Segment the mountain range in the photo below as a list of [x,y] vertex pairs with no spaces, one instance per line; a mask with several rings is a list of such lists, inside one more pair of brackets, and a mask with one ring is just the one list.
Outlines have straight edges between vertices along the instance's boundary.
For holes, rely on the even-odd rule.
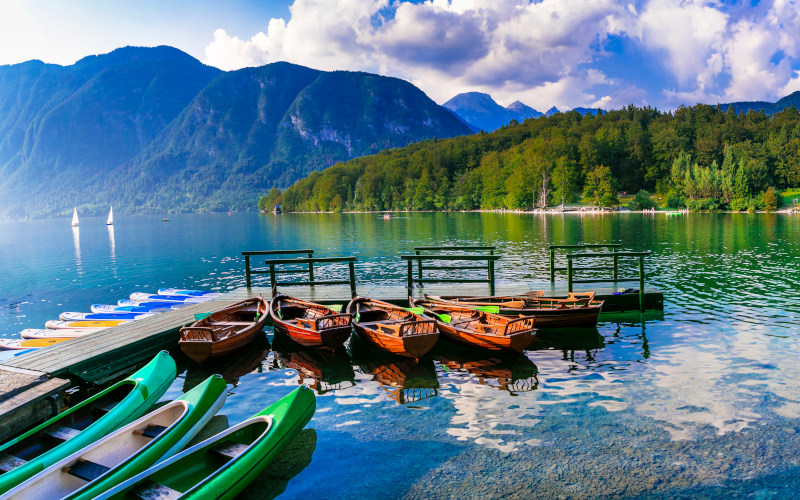
[[34,61],[0,67],[0,218],[27,218],[66,214],[75,206],[84,214],[101,214],[113,203],[118,213],[252,209],[259,196],[272,186],[284,187],[311,172],[341,161],[426,139],[450,137],[473,132],[467,125],[405,80],[356,72],[325,72],[283,62],[228,72],[207,66],[176,48],[162,46],[153,48],[125,47],[104,55],[87,57],[68,67]]

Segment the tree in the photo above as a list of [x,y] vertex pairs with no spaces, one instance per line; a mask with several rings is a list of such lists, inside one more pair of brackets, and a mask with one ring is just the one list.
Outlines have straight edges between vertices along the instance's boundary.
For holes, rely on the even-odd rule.
[[613,205],[618,202],[616,191],[616,182],[611,173],[610,168],[600,165],[589,172],[587,175],[583,193],[583,197],[596,205],[605,207]]
[[556,162],[556,165],[552,173],[553,177],[554,195],[557,200],[560,200],[561,205],[574,201],[576,189],[576,168],[574,164],[570,162],[566,156],[560,156]]
[[546,169],[542,168],[542,180],[539,189],[538,203],[537,204],[541,209],[547,207],[548,197],[550,193],[549,180]]
[[776,192],[774,188],[770,186],[762,195],[762,199],[764,208],[766,212],[771,212],[777,209],[779,204],[779,200]]
[[268,209],[273,206],[281,203],[281,191],[277,188],[273,187],[268,193],[267,195],[263,197],[259,200],[258,205],[259,210],[264,210]]
[[658,204],[653,200],[649,192],[644,190],[640,190],[634,197],[629,204],[628,207],[631,210],[637,211],[644,210],[649,210],[653,208],[657,208]]

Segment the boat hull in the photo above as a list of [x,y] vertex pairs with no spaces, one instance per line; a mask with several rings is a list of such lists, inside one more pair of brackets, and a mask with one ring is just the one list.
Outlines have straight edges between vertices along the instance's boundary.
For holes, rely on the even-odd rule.
[[[251,342],[262,332],[268,318],[266,302],[260,298],[246,300],[215,312],[190,326],[182,328],[179,343],[181,350],[191,359],[196,362],[201,363],[209,359],[225,355],[242,348]],[[255,301],[260,313],[257,321],[252,321],[250,326],[244,326],[233,334],[225,336],[224,330],[216,327],[215,323],[234,313],[244,304]]]
[[438,334],[418,335],[407,337],[398,337],[391,335],[378,332],[361,326],[355,322],[354,327],[355,332],[364,340],[373,346],[396,355],[413,358],[420,358],[429,352],[435,345],[438,339]]
[[477,333],[455,328],[444,323],[439,322],[438,327],[442,337],[448,340],[462,345],[480,348],[492,351],[498,351],[521,352],[530,345],[534,334],[534,330],[527,330],[506,335],[482,335]]
[[[332,310],[320,305],[303,301],[280,295],[276,295],[272,300],[269,307],[270,316],[276,331],[287,336],[295,342],[306,347],[326,347],[332,349],[337,349],[350,337],[352,330],[349,315],[338,315]],[[331,320],[327,322],[332,327],[304,328],[298,324],[286,321],[277,314],[280,302],[295,303],[301,305],[308,305],[319,308],[330,316]]]
[[[533,316],[537,329],[548,328],[581,327],[595,327],[602,308],[602,301],[596,304],[587,304],[582,306],[529,308],[514,308],[498,305],[497,314],[510,317]],[[458,307],[471,307],[468,302],[454,300],[456,298],[431,296],[425,296],[428,300]],[[542,296],[542,300],[549,300]]]

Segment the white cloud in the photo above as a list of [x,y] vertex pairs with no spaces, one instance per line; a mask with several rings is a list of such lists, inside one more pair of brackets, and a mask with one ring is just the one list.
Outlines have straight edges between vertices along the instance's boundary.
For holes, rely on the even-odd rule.
[[[650,104],[671,107],[684,103],[774,98],[799,85],[796,71],[800,54],[800,8],[795,0],[779,0],[753,8],[729,7],[717,2],[698,0],[656,0],[627,4],[609,0],[429,0],[420,4],[391,0],[293,0],[290,20],[271,19],[266,30],[244,40],[230,35],[221,28],[206,49],[206,63],[228,70],[283,60],[325,70],[359,70],[400,77],[414,83],[440,103],[463,91],[486,91],[505,104],[518,99],[537,108],[638,104]],[[609,35],[624,35],[636,43],[674,78],[660,92],[647,94],[639,84],[605,77],[603,46]],[[775,64],[775,54],[785,55]]]

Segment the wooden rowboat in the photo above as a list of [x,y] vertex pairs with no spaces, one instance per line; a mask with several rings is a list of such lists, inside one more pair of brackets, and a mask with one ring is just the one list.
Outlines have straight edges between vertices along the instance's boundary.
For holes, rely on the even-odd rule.
[[149,363],[127,378],[113,385],[0,446],[0,495],[59,461],[145,414],[159,399],[174,381],[176,374],[175,362],[166,351],[162,351]]
[[202,362],[207,359],[223,355],[243,347],[251,342],[263,329],[268,318],[268,306],[265,300],[259,296],[242,301],[215,312],[204,318],[197,321],[190,326],[181,328],[179,344],[183,352],[190,358],[197,362]]
[[591,327],[595,326],[604,301],[594,299],[594,292],[582,293],[570,293],[568,297],[564,299],[543,297],[540,291],[532,294],[519,296],[497,296],[475,297],[451,296],[433,296],[425,295],[426,300],[453,305],[480,308],[485,311],[507,316],[534,316],[537,328],[586,327]]
[[323,346],[335,349],[341,346],[349,337],[352,331],[351,321],[352,317],[350,314],[340,314],[326,306],[278,294],[271,300],[269,311],[276,330],[281,333],[286,335],[299,344],[304,346],[313,347]]
[[301,386],[249,419],[234,426],[193,446],[97,496],[97,500],[135,498],[158,499],[233,499],[268,466],[295,437],[309,421],[315,412],[316,403],[314,393],[305,386]]
[[526,348],[530,343],[535,330],[533,317],[528,316],[519,318],[515,318],[479,311],[472,308],[428,301],[409,297],[409,302],[412,308],[422,308],[426,317],[437,321],[438,328],[444,338],[460,344],[471,346],[494,351],[511,351],[520,352]]
[[346,313],[354,315],[353,323],[356,333],[366,341],[374,346],[397,355],[416,358],[420,358],[432,349],[436,343],[439,334],[434,320],[427,319],[419,314],[413,313],[401,307],[382,301],[361,297],[356,297],[348,303]]

